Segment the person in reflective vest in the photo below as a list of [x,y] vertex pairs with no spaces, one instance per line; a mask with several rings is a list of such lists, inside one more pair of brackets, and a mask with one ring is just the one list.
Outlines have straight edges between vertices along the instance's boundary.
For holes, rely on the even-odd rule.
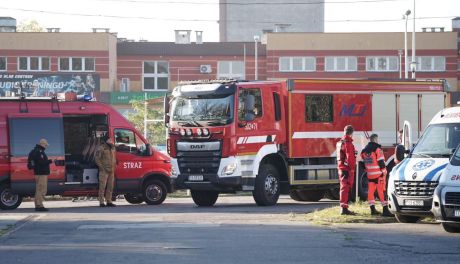
[[368,201],[371,211],[371,215],[376,215],[381,214],[375,208],[375,201],[374,194],[377,189],[378,196],[383,208],[382,216],[393,216],[388,209],[388,203],[385,199],[384,192],[385,192],[386,180],[387,172],[385,162],[385,158],[380,144],[378,144],[378,135],[373,133],[370,137],[370,142],[366,146],[361,152],[361,157],[363,161],[368,180]]
[[352,137],[354,130],[351,125],[347,125],[344,129],[344,136],[337,143],[337,154],[338,172],[340,183],[340,197],[341,215],[353,215],[356,214],[348,209],[349,198],[350,192],[352,189],[354,181],[356,164],[356,154],[354,145]]

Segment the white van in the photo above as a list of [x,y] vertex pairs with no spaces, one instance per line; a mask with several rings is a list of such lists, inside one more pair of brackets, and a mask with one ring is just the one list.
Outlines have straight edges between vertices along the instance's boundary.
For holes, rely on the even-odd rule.
[[[433,195],[438,184],[440,176],[449,162],[450,158],[460,142],[460,107],[453,107],[444,109],[437,113],[433,118],[416,144],[412,147],[411,151],[407,151],[408,156],[391,171],[389,176],[388,189],[389,208],[391,212],[395,214],[398,221],[404,223],[414,223],[426,216],[432,215],[431,209],[433,202]],[[411,137],[411,125],[406,121],[404,125],[403,140],[404,144],[407,150],[412,146]]]
[[459,145],[439,179],[439,183],[435,191],[433,199],[432,211],[437,221],[441,222],[444,229],[448,232],[453,232],[457,233],[460,232],[460,145]]

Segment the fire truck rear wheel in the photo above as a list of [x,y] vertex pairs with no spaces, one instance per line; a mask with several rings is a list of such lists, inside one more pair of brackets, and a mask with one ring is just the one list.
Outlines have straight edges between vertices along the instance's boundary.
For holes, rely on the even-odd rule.
[[324,190],[299,190],[298,192],[299,198],[300,196],[301,201],[311,201],[315,202],[320,200],[323,198],[326,191]]
[[280,193],[279,174],[277,170],[273,165],[269,164],[264,164],[260,166],[258,174],[255,181],[255,187],[253,192],[253,196],[255,201],[257,205],[262,206],[269,206],[274,205],[277,203]]
[[218,198],[219,194],[218,192],[210,191],[205,191],[191,190],[191,195],[193,200],[196,205],[206,207],[213,206],[216,202]]
[[442,225],[445,231],[451,233],[460,233],[460,223],[458,224],[447,223],[443,222]]
[[127,202],[131,204],[139,204],[143,202],[144,202],[144,200],[142,196],[134,194],[125,194],[124,197]]
[[415,216],[403,215],[396,213],[395,216],[398,222],[401,223],[414,223],[418,222],[421,218],[422,217]]
[[167,194],[167,189],[164,183],[160,180],[154,179],[155,180],[150,180],[148,181],[144,184],[142,196],[145,202],[150,205],[158,205],[163,203],[166,198]]
[[4,184],[0,186],[0,209],[5,210],[13,210],[17,208],[22,202],[23,197],[17,194],[13,194],[9,186],[8,186]]
[[330,189],[326,191],[325,196],[325,198],[332,200],[339,200],[340,198],[340,189],[338,188],[333,188],[335,189]]
[[298,194],[298,191],[296,190],[290,190],[289,194],[290,194],[291,199],[295,200],[296,201],[301,201],[301,199]]

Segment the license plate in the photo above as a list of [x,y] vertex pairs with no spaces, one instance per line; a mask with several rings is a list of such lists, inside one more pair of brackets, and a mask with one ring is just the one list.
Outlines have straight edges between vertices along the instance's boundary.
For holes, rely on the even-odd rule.
[[460,209],[456,209],[455,211],[454,209],[454,216],[456,217],[460,217]]
[[424,205],[423,200],[404,200],[404,205],[409,206],[422,206]]
[[188,175],[188,180],[191,181],[203,181],[203,175],[190,175],[189,177]]

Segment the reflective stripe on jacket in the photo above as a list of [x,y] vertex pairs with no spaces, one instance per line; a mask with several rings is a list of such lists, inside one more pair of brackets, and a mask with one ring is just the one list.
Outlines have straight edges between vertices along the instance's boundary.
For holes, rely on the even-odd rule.
[[375,179],[381,176],[386,176],[385,158],[382,150],[379,145],[371,141],[363,150],[361,153],[361,156],[364,164],[368,179]]

